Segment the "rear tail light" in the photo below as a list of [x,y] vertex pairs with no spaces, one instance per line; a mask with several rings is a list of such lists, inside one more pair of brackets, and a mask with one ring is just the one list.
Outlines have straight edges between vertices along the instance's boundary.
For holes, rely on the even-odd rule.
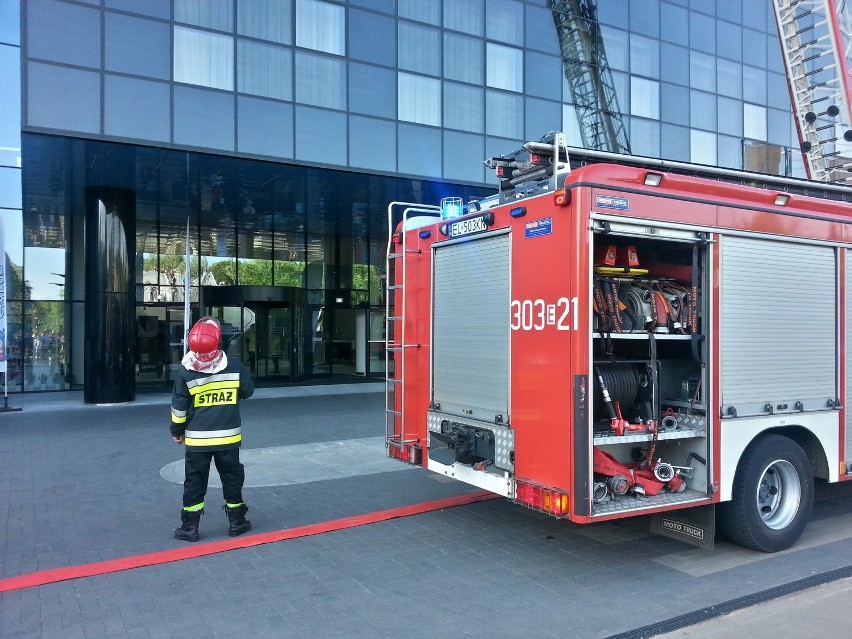
[[543,486],[520,480],[516,480],[514,501],[535,510],[547,513],[560,518],[568,517],[569,509],[569,495],[564,491]]
[[566,189],[559,189],[554,192],[554,204],[559,207],[563,207],[569,205],[571,200],[570,191]]

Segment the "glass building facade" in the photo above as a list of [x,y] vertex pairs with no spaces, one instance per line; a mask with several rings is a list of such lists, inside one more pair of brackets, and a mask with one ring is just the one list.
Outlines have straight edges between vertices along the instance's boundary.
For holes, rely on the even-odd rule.
[[[184,298],[189,294],[194,317],[211,312],[225,319],[228,351],[247,361],[257,379],[271,384],[385,375],[381,348],[388,202],[399,200],[434,204],[445,195],[482,196],[496,189],[482,162],[552,130],[565,130],[573,146],[588,145],[584,122],[589,106],[578,92],[558,15],[581,3],[528,0],[0,0],[0,214],[5,232],[10,392],[84,388],[88,401],[123,401],[143,387],[165,388],[182,352]],[[632,154],[802,176],[778,34],[770,1],[596,0],[601,60],[613,91],[601,109],[623,126]]]

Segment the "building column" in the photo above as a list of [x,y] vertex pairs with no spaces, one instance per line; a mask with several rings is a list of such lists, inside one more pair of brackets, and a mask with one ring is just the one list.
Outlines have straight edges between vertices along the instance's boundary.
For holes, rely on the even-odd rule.
[[85,249],[86,255],[85,334],[85,354],[84,403],[113,403],[133,401],[135,397],[135,371],[134,342],[135,302],[134,295],[135,191],[126,188],[88,186],[85,193],[86,211]]

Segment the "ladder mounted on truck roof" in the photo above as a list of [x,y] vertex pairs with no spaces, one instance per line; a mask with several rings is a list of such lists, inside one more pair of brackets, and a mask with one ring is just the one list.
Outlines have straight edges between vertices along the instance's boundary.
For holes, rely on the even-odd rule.
[[479,210],[556,190],[562,187],[565,177],[571,170],[590,164],[604,163],[625,165],[690,176],[826,199],[845,201],[852,201],[852,190],[849,186],[819,181],[794,178],[639,156],[628,155],[567,146],[564,132],[550,132],[537,141],[528,142],[514,152],[485,160],[485,165],[494,170],[500,181],[498,194],[474,203],[474,207]]

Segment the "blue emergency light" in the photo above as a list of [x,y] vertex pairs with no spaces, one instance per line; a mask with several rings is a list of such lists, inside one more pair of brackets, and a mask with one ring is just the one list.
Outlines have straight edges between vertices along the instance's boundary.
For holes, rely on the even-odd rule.
[[458,197],[446,197],[441,200],[441,215],[442,219],[447,220],[459,217],[465,214],[465,209],[463,203],[462,198]]

